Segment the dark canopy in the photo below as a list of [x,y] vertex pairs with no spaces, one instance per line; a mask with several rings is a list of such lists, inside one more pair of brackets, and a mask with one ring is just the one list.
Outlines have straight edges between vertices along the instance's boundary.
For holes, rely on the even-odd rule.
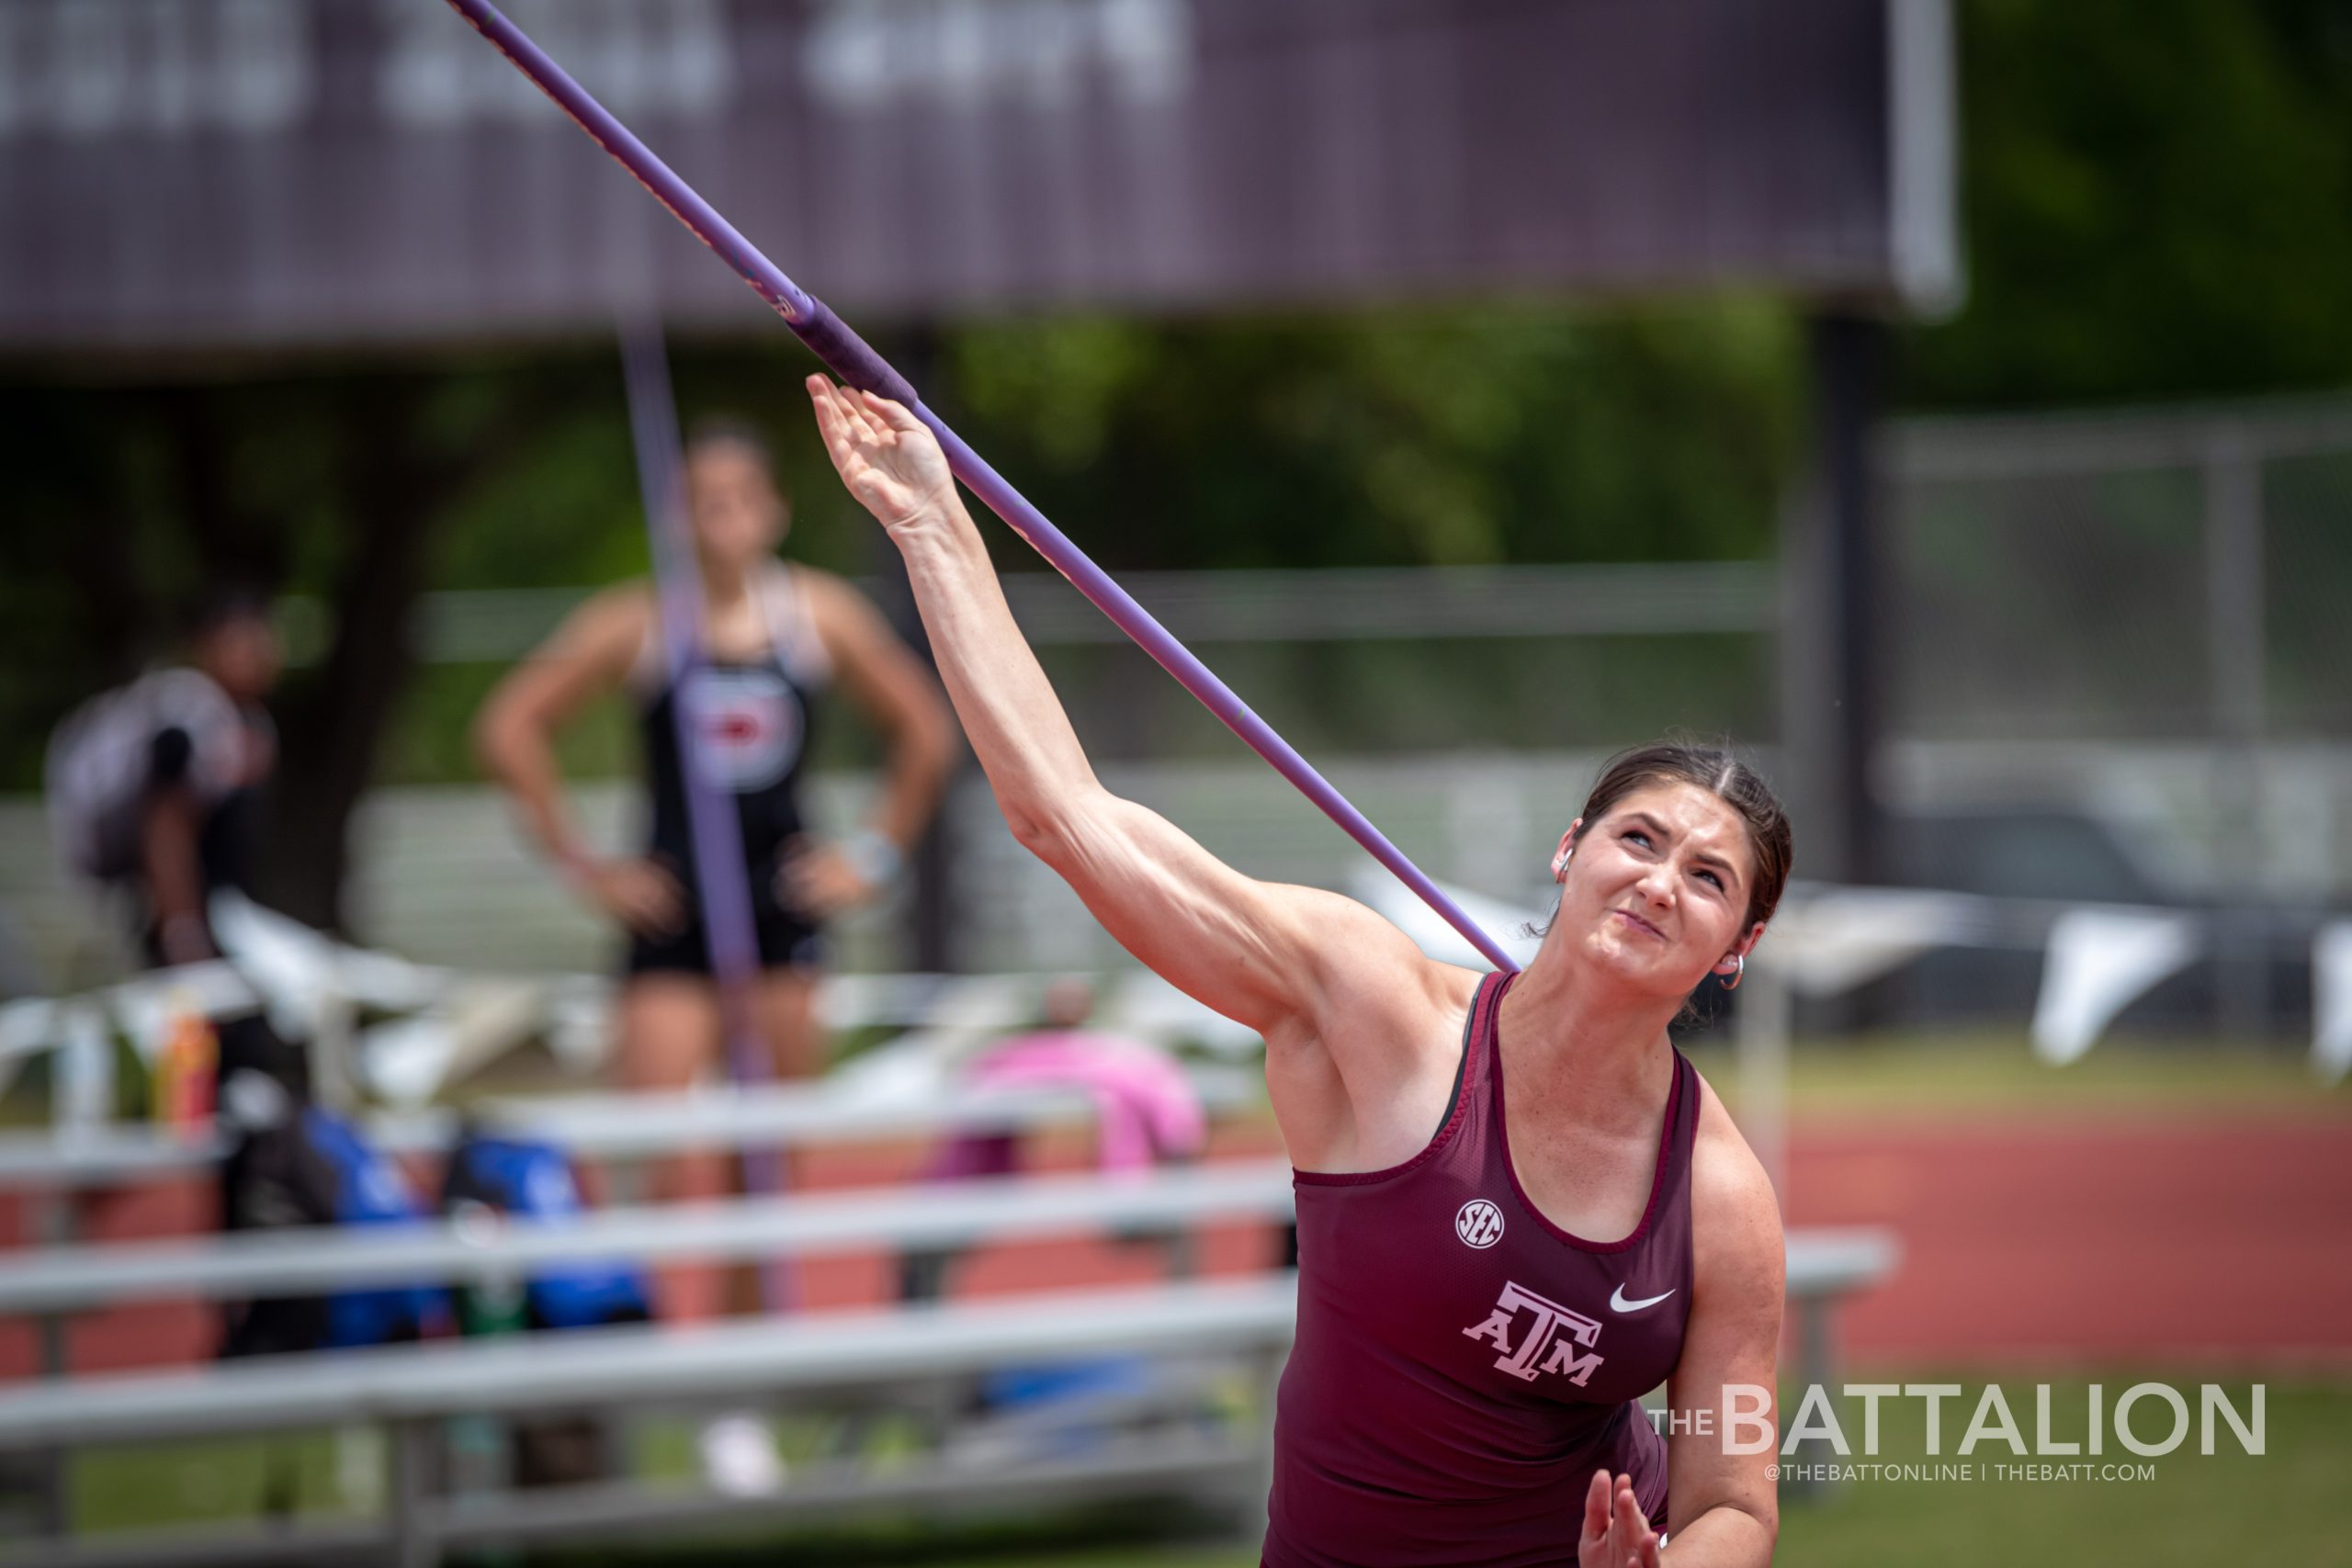
[[[1941,0],[516,0],[508,13],[784,267],[854,319],[1080,303],[1170,310],[1286,301],[1397,303],[1496,288],[1625,289],[1749,281],[1820,297],[1881,299],[1949,282],[1948,78]],[[707,323],[743,318],[757,302],[438,0],[9,0],[0,28],[0,347],[62,350],[369,342],[602,330],[618,306]]]

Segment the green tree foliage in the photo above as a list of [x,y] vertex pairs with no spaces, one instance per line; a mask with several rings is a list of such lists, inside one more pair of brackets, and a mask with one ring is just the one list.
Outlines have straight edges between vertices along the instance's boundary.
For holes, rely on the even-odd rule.
[[2003,406],[2169,399],[2341,385],[2352,378],[2352,11],[2342,0],[1967,0],[1960,6],[1963,204],[1971,282],[1966,308],[1950,321],[1914,330],[1904,347],[1902,397],[1913,406]]
[[1735,300],[1600,313],[1530,301],[1309,319],[1150,322],[1094,318],[988,324],[956,331],[945,345],[946,387],[958,424],[1048,513],[1077,527],[1106,562],[1149,568],[1475,563],[1750,557],[1767,553],[1800,400],[1793,333],[1785,310],[1758,301]]
[[70,705],[172,650],[187,612],[217,586],[237,584],[307,593],[322,609],[322,626],[273,703],[281,728],[279,783],[265,886],[288,910],[325,924],[336,919],[348,809],[378,776],[382,737],[414,671],[412,610],[431,572],[431,547],[456,510],[581,406],[581,380],[560,364],[478,361],[458,370],[376,366],[250,376],[234,381],[104,388],[25,385],[0,390],[0,449],[12,473],[9,527],[0,531],[0,768],[19,787],[35,784],[49,729]]

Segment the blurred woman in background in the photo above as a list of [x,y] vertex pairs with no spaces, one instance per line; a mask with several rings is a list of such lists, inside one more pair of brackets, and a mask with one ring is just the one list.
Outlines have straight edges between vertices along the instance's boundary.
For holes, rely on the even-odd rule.
[[[628,1087],[673,1090],[689,1085],[721,1048],[722,1017],[695,876],[677,717],[682,704],[704,777],[736,805],[758,943],[757,1019],[777,1078],[810,1077],[823,1066],[812,993],[825,958],[824,922],[882,894],[934,810],[952,761],[952,722],[934,679],[865,597],[840,577],[775,558],[791,517],[765,445],[748,426],[715,423],[697,428],[684,452],[689,513],[700,582],[699,663],[682,676],[670,669],[655,584],[637,579],[588,601],[491,694],[476,721],[477,749],[485,767],[514,798],[531,836],[581,897],[624,927],[628,943],[618,1014],[620,1078]],[[559,730],[591,700],[615,691],[628,693],[640,719],[649,808],[642,847],[634,854],[600,855],[582,840],[565,800],[553,742]],[[840,686],[886,742],[885,777],[862,826],[836,840],[810,833],[799,794],[810,739],[827,694]],[[678,1161],[665,1175],[666,1197],[709,1190],[704,1163]]]

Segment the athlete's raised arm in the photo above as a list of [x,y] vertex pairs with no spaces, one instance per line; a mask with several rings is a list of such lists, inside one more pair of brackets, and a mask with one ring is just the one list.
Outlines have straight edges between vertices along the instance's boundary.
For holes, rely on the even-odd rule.
[[[944,682],[1012,833],[1066,880],[1121,945],[1182,990],[1268,1037],[1271,1075],[1283,1072],[1284,1055],[1344,1040],[1344,1056],[1333,1058],[1349,1099],[1360,1107],[1384,1091],[1390,1068],[1420,1065],[1383,1061],[1388,1041],[1408,1047],[1434,1026],[1439,1045],[1460,1019],[1466,976],[1424,958],[1397,930],[1361,905],[1328,892],[1255,881],[1224,864],[1153,811],[1109,794],[1099,783],[1051,686],[1012,617],[984,545],[931,432],[900,405],[810,377],[808,388],[829,454],[850,491],[881,523],[902,555]],[[1293,1148],[1301,1164],[1349,1151]]]

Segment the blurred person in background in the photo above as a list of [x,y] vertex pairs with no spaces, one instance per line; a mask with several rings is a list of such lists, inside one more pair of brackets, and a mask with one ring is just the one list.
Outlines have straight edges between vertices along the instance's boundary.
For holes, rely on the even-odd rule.
[[[1191,1164],[1205,1152],[1209,1125],[1198,1093],[1174,1055],[1151,1043],[1091,1026],[1098,1005],[1094,987],[1083,977],[1069,975],[1052,981],[1043,996],[1043,1026],[994,1041],[956,1067],[956,1092],[1058,1090],[1084,1094],[1094,1108],[1093,1168],[1108,1182],[1141,1180],[1160,1167]],[[966,1462],[1008,1463],[1081,1454],[1115,1441],[1128,1424],[1197,1409],[1198,1391],[1190,1369],[1174,1372],[1142,1353],[1125,1352],[1001,1366],[989,1370],[974,1384],[951,1450]],[[951,1138],[923,1170],[923,1182],[1007,1179],[1051,1156],[1012,1132],[967,1132]],[[1121,1225],[1109,1237],[1121,1269],[1157,1264],[1170,1278],[1186,1278],[1197,1270],[1193,1236],[1180,1224]],[[924,1302],[944,1297],[963,1249],[944,1248],[909,1254],[900,1263],[900,1299]]]
[[265,596],[241,585],[219,587],[201,598],[188,626],[184,658],[88,702],[62,724],[50,747],[46,784],[52,831],[74,870],[124,898],[140,957],[150,967],[195,963],[219,957],[208,902],[220,890],[250,894],[262,829],[263,798],[277,763],[276,732],[265,705],[280,672],[282,652]]
[[[266,830],[266,798],[278,760],[275,728],[266,707],[284,660],[266,597],[244,586],[222,586],[202,597],[190,621],[184,658],[92,700],[62,724],[49,749],[46,786],[53,836],[72,869],[124,903],[139,961],[153,970],[233,957],[215,939],[214,899],[224,893],[249,897]],[[209,1015],[175,1010],[150,1076],[153,1111],[191,1134],[211,1128],[216,1110],[231,1137],[215,1176],[220,1225],[232,1231],[334,1220],[295,1126],[311,1090],[308,1053],[281,1037],[258,1006]],[[323,1342],[328,1309],[322,1297],[222,1302],[221,1354],[239,1355],[308,1348]]]
[[903,406],[813,376],[807,384],[828,451],[845,485],[900,549],[944,679],[1012,832],[1068,882],[1120,944],[1180,989],[1264,1035],[1268,1092],[1295,1171],[1300,1257],[1296,1337],[1278,1390],[1265,1563],[1399,1568],[1435,1562],[1555,1562],[1574,1545],[1580,1568],[1655,1568],[1670,1532],[1678,1562],[1757,1568],[1771,1561],[1780,1520],[1771,1453],[1741,1454],[1693,1421],[1663,1437],[1636,1402],[1664,1382],[1674,1412],[1716,1411],[1734,1387],[1774,1387],[1785,1250],[1774,1190],[1718,1098],[1671,1043],[1668,1029],[1709,972],[1735,978],[1777,906],[1794,852],[1786,817],[1764,783],[1728,753],[1669,740],[1613,758],[1554,852],[1560,906],[1524,972],[1484,975],[1431,959],[1371,909],[1331,892],[1255,881],[1217,860],[1164,818],[1104,790],[1016,622],[934,435]]
[[[275,729],[265,705],[279,676],[284,656],[265,599],[254,592],[231,589],[214,596],[197,619],[189,649],[189,668],[211,682],[233,711],[213,737],[175,725],[159,730],[153,743],[152,780],[141,833],[141,887],[147,905],[146,947],[152,960],[183,964],[219,954],[208,919],[209,899],[217,890],[231,889],[250,896],[262,832],[265,795],[278,760]],[[199,755],[219,748],[218,769],[208,769]]]
[[[223,958],[213,928],[213,900],[221,894],[250,896],[266,830],[266,799],[277,762],[277,732],[265,705],[279,676],[284,655],[266,596],[246,585],[227,583],[204,594],[189,621],[183,658],[89,701],[61,725],[49,748],[45,784],[52,837],[73,871],[121,903],[140,964],[152,969]],[[228,1082],[248,1068],[299,1096],[308,1091],[307,1060],[256,1011],[183,1022],[204,1041],[193,1066],[171,1056],[180,1088],[195,1096],[174,1111],[178,1120],[208,1118]]]
[[[1147,1041],[1089,1027],[1098,1005],[1094,988],[1084,977],[1070,976],[1055,979],[1043,994],[1043,1027],[994,1041],[957,1066],[956,1089],[1068,1089],[1086,1094],[1094,1105],[1095,1168],[1111,1179],[1134,1179],[1162,1165],[1195,1161],[1205,1150],[1208,1128],[1200,1096],[1172,1054]],[[1010,1176],[1023,1167],[1023,1139],[1013,1132],[968,1132],[952,1137],[924,1168],[922,1181],[943,1182]],[[928,1301],[946,1294],[945,1272],[956,1253],[934,1249],[911,1254],[901,1260],[901,1299]],[[1189,1272],[1192,1255],[1182,1232],[1140,1227],[1121,1234],[1121,1241],[1154,1243],[1167,1247],[1171,1273]]]
[[[486,768],[514,799],[528,832],[578,895],[625,931],[627,946],[617,1020],[620,1078],[630,1089],[682,1089],[721,1056],[723,1019],[697,895],[675,707],[685,703],[705,777],[737,807],[762,969],[754,1004],[775,1077],[808,1078],[824,1065],[812,998],[826,955],[825,921],[882,895],[934,811],[952,761],[952,722],[933,678],[866,597],[840,577],[775,558],[791,516],[764,442],[747,424],[715,421],[697,427],[685,447],[685,479],[703,617],[694,637],[702,661],[682,680],[670,669],[655,583],[638,579],[596,594],[491,694],[476,720],[477,750]],[[599,855],[581,839],[566,803],[553,742],[560,728],[594,698],[626,693],[639,713],[649,807],[642,847],[634,854]],[[800,790],[811,735],[831,690],[838,685],[887,742],[884,780],[862,827],[835,840],[810,832]],[[665,1198],[707,1193],[718,1182],[711,1161],[684,1159],[662,1170]]]

